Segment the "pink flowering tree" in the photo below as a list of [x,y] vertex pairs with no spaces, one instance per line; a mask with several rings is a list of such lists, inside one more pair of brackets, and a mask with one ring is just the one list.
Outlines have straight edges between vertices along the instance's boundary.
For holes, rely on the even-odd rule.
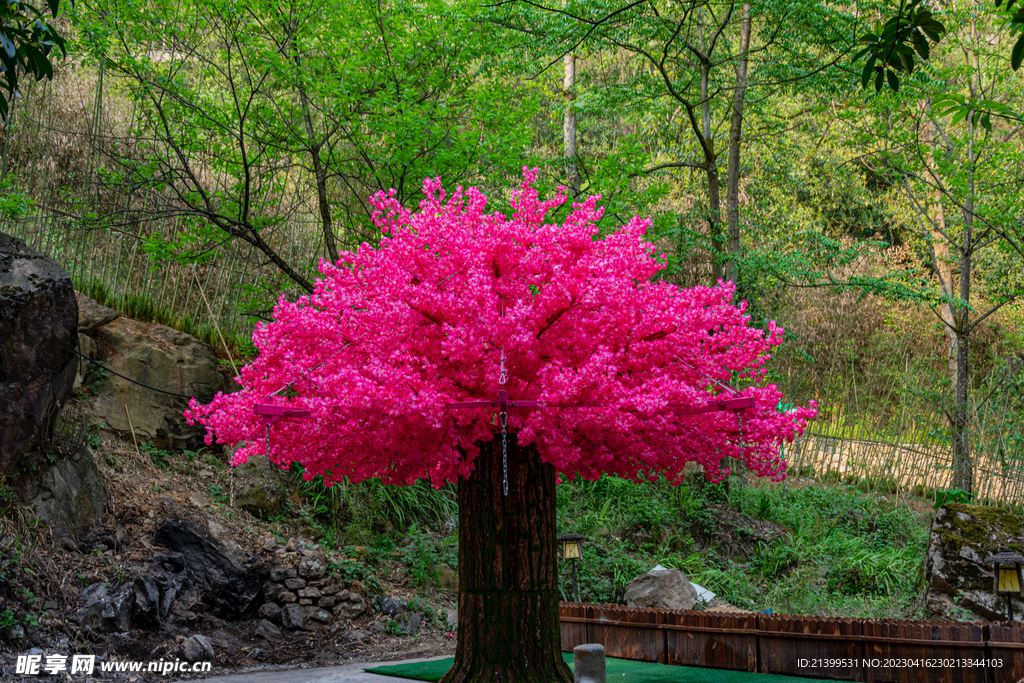
[[[427,476],[435,485],[458,481],[460,514],[459,611],[457,658],[445,681],[571,681],[560,655],[554,489],[557,477],[595,479],[606,473],[641,481],[661,475],[679,484],[685,464],[697,462],[711,481],[728,475],[721,460],[728,456],[758,475],[780,480],[787,470],[778,448],[802,431],[814,407],[779,413],[780,390],[764,381],[766,361],[783,336],[780,327],[752,328],[742,306],[734,306],[732,285],[684,289],[652,279],[665,263],[643,236],[651,222],[636,217],[610,235],[599,234],[597,196],[575,205],[561,224],[546,222],[546,215],[566,201],[564,194],[542,201],[533,187],[535,172],[526,172],[522,186],[512,193],[512,216],[486,211],[486,198],[474,188],[446,193],[437,180],[427,180],[416,212],[384,193],[374,197],[374,217],[383,234],[379,250],[368,245],[323,265],[313,294],[277,304],[273,323],[259,326],[253,336],[260,356],[241,371],[242,392],[218,396],[206,407],[193,403],[187,416],[208,427],[207,442],[242,443],[232,464],[264,452],[283,467],[299,461],[309,477],[357,481],[374,477],[399,486]],[[308,410],[311,420],[281,420],[270,427],[272,446],[267,454],[265,426],[253,412],[256,403]],[[753,399],[746,411],[692,412],[715,401],[739,396]],[[504,388],[510,401],[504,419],[496,398]]]

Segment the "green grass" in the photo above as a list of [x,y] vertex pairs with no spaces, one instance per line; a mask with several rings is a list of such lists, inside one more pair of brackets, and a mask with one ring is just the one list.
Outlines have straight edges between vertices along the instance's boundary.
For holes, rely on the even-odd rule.
[[[156,322],[193,336],[219,350],[223,350],[223,345],[214,325],[183,314],[177,314],[167,308],[158,306],[151,297],[134,293],[116,294],[104,283],[98,280],[92,280],[86,283],[76,283],[79,290],[99,303],[114,309],[122,316],[144,322]],[[246,332],[224,328],[225,340],[239,364],[243,364],[256,355],[255,349]]]
[[[558,533],[575,532],[587,536],[578,570],[580,600],[593,603],[623,603],[626,583],[658,564],[682,570],[689,578],[739,608],[795,614],[865,618],[921,618],[919,591],[929,525],[928,515],[913,511],[902,499],[838,482],[796,488],[754,485],[730,490],[695,477],[674,488],[662,480],[638,484],[607,475],[595,482],[571,481],[557,487]],[[281,521],[298,518],[318,540],[341,551],[348,559],[335,569],[350,580],[374,583],[401,576],[413,589],[428,590],[437,583],[442,564],[457,570],[457,510],[454,486],[433,489],[425,480],[406,487],[386,486],[375,480],[353,485],[325,487],[319,478],[305,483],[296,475],[296,488],[303,502],[289,511]],[[718,506],[737,511],[754,520],[766,520],[780,525],[784,532],[772,542],[745,541],[745,552],[736,552],[736,539],[747,533],[742,526],[725,534],[718,527]],[[572,598],[571,568],[565,563],[559,580],[562,599]]]
[[[691,580],[715,592],[721,598],[741,608],[799,614],[830,616],[913,618],[919,616],[918,587],[928,532],[928,520],[891,496],[840,484],[793,488],[751,486],[726,493],[725,487],[696,480],[674,489],[661,481],[639,485],[607,476],[596,482],[570,482],[559,487],[559,532],[579,532],[589,537],[579,569],[580,600],[597,603],[622,602],[626,582],[657,564],[682,570]],[[777,541],[753,544],[746,556],[728,553],[721,535],[716,533],[715,505],[726,506],[751,517],[781,524],[787,530]],[[564,597],[570,595],[570,572],[564,570],[561,585]]]
[[[656,683],[791,683],[821,680],[808,678],[694,667],[672,666],[655,663],[628,660],[608,657],[606,661],[606,677],[608,681]],[[402,678],[434,682],[439,681],[452,666],[454,659],[452,657],[430,661],[369,668],[366,672]],[[572,669],[574,656],[570,653],[563,653],[563,659]]]

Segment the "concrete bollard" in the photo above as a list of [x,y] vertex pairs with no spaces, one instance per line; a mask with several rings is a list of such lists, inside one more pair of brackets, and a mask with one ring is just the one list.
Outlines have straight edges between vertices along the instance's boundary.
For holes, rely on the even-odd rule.
[[575,647],[573,651],[574,657],[574,683],[606,683],[606,673],[605,650],[604,646],[599,644],[583,644]]

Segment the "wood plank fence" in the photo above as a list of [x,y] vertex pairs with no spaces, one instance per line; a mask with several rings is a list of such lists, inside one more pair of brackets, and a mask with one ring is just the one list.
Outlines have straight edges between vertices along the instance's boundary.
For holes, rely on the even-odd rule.
[[560,609],[562,649],[568,652],[581,643],[599,643],[605,646],[607,656],[668,664],[874,683],[1017,683],[1024,678],[1024,625],[1018,622],[979,623],[823,618],[751,613],[721,613],[657,610],[608,605],[562,603]]

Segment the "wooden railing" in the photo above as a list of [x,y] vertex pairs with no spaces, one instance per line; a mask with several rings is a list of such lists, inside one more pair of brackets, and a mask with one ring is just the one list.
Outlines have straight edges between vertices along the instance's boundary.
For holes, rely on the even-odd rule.
[[1016,683],[1024,678],[1024,628],[1020,622],[968,623],[921,621],[837,619],[750,613],[723,613],[652,610],[609,605],[560,604],[562,649],[569,652],[578,644],[599,643],[605,646],[607,656],[668,664],[853,681],[907,683]]

